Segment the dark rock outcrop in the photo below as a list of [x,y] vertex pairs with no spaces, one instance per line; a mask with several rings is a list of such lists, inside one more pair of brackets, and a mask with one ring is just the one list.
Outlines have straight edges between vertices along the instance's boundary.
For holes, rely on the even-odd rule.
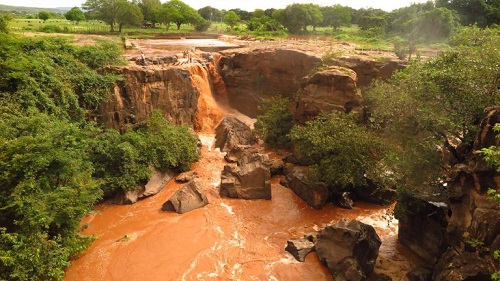
[[287,251],[293,255],[297,260],[301,262],[305,261],[306,256],[312,251],[313,251],[315,247],[314,243],[306,238],[294,238],[296,239],[291,239],[287,241],[287,245],[285,249]]
[[363,223],[355,220],[348,222],[344,219],[335,224],[327,227],[320,234],[316,243],[316,250],[321,262],[327,266],[331,273],[337,281],[349,280],[364,281],[374,270],[376,261],[381,243],[380,239],[372,226]]
[[258,154],[252,154],[239,160],[237,165],[227,165],[225,166],[221,176],[220,195],[224,197],[243,199],[264,199],[271,200],[270,170],[262,163],[262,156]]
[[300,88],[300,83],[302,78],[310,73],[311,70],[320,65],[322,61],[320,57],[316,55],[301,51],[289,49],[242,49],[223,51],[223,57],[220,61],[221,76],[225,82],[230,106],[251,117],[256,117],[258,114],[258,107],[262,99],[273,96],[292,97]]
[[482,281],[491,280],[490,277],[492,273],[497,271],[494,260],[490,257],[483,256],[482,257],[475,252],[466,252],[458,251],[452,248],[450,248],[440,259],[435,268],[432,280],[435,281],[452,281],[473,280]]
[[215,129],[216,136],[215,137],[215,147],[220,149],[222,151],[228,151],[237,146],[242,145],[251,145],[257,143],[257,138],[253,134],[249,126],[235,117],[225,117],[219,124]]
[[392,203],[396,200],[397,196],[397,192],[396,190],[383,185],[374,183],[371,179],[367,179],[367,184],[365,185],[356,187],[353,191],[357,198],[363,201],[376,204],[384,205]]
[[[442,187],[426,190],[417,195],[404,197],[398,203],[400,212],[396,213],[399,220],[399,239],[434,266],[432,280],[436,281],[489,280],[491,274],[500,270],[500,263],[493,259],[491,251],[500,248],[500,203],[489,200],[486,191],[489,187],[500,191],[500,175],[494,168],[488,167],[480,155],[470,151],[460,162],[447,163],[451,166],[445,193]],[[473,146],[474,150],[500,144],[493,131],[493,126],[500,121],[500,107],[486,108]],[[440,196],[436,194],[447,194]]]
[[404,211],[396,212],[396,217],[399,221],[398,237],[401,242],[407,246],[425,260],[433,264],[437,261],[447,248],[447,238],[446,231],[449,221],[449,214],[450,210],[447,201],[443,202],[444,198],[435,202],[424,198],[413,196],[408,196],[397,202],[403,206]]
[[194,180],[184,185],[171,197],[164,203],[162,207],[162,211],[173,211],[182,214],[190,211],[196,209],[201,208],[208,204],[208,200],[204,193],[199,189],[199,183],[195,180]]
[[319,183],[312,183],[308,181],[307,177],[308,167],[302,166],[296,166],[292,164],[288,163],[285,166],[285,176],[288,187],[292,189],[296,195],[300,197],[303,200],[310,206],[316,209],[321,209],[326,203],[330,195],[330,192],[326,185]]
[[356,83],[357,78],[355,72],[349,69],[339,67],[336,67],[317,72],[304,78],[300,91],[300,98],[296,105],[295,114],[295,119],[301,123],[312,119],[321,113],[326,112],[330,112],[334,110],[345,112],[356,111],[361,112],[361,104],[362,98]]

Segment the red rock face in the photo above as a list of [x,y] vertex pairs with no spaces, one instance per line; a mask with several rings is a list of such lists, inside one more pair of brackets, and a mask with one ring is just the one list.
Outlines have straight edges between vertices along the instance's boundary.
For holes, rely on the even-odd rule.
[[346,112],[353,110],[359,109],[362,99],[356,83],[357,77],[355,72],[349,69],[337,67],[315,73],[304,78],[300,93],[300,98],[296,106],[295,114],[295,118],[298,122],[303,123],[315,117],[323,112],[329,112],[336,110]]
[[257,49],[251,51],[247,49],[239,49],[222,52],[224,56],[219,63],[222,77],[225,82],[230,106],[251,117],[256,117],[258,114],[258,106],[262,98],[266,98],[276,96],[288,97],[292,98],[300,88],[300,84],[303,77],[311,73],[313,69],[321,64],[321,60],[318,56],[301,51],[284,49]]
[[124,81],[116,85],[108,100],[102,103],[98,114],[96,118],[98,122],[110,128],[121,129],[138,124],[146,120],[153,110],[161,110],[166,118],[173,124],[180,124],[193,125],[198,104],[198,99],[200,94],[193,84],[189,70],[181,68],[164,68],[166,69],[145,68],[138,66],[128,66],[126,67],[110,69],[122,77]]

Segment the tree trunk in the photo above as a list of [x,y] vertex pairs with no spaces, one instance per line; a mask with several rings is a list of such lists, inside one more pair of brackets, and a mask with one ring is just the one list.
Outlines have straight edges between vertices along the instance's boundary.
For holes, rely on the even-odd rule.
[[114,23],[111,23],[110,26],[110,32],[114,32]]
[[119,26],[119,33],[123,32],[122,31],[123,23],[120,23]]
[[176,23],[177,27],[177,30],[180,30],[180,27],[182,23]]

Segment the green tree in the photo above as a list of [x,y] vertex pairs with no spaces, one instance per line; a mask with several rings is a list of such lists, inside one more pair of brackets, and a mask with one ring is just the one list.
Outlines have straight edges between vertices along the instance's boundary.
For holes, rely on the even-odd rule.
[[258,116],[255,125],[255,131],[261,136],[264,141],[272,146],[281,147],[285,147],[290,145],[290,139],[289,134],[293,124],[293,116],[290,111],[291,101],[285,98],[275,97],[267,99],[263,99],[259,107],[259,109],[262,113]]
[[[115,31],[115,25],[117,24],[118,18],[126,14],[131,10],[130,5],[136,6],[135,4],[126,0],[88,0],[81,6],[86,10],[90,18],[101,20],[110,25],[110,31],[113,32]],[[123,22],[123,16],[122,19]]]
[[226,13],[223,18],[223,22],[230,26],[232,29],[240,20],[239,16],[233,11],[230,11]]
[[89,138],[89,130],[67,121],[55,119],[46,114],[37,114],[14,115],[7,113],[4,108],[0,122],[0,163],[2,187],[0,191],[0,264],[0,280],[62,280],[65,267],[69,266],[69,260],[72,255],[81,251],[89,244],[90,240],[81,236],[77,233],[80,221],[102,194],[97,181],[91,177],[92,164],[86,156],[86,142]]
[[12,15],[3,13],[0,13],[0,33],[8,33],[8,24],[12,19]]
[[362,9],[358,10],[357,15],[357,23],[360,29],[364,30],[375,29],[379,29],[383,31],[385,29],[387,22],[386,16],[388,12],[378,9],[374,9],[371,8],[367,9]]
[[221,11],[217,9],[210,6],[206,6],[198,10],[198,12],[205,20],[212,21],[222,21],[222,15]]
[[83,21],[85,20],[85,16],[82,10],[77,7],[74,7],[66,13],[65,16],[66,19],[72,21],[76,22],[77,24],[81,21]]
[[[287,6],[284,11],[282,21],[283,26],[291,33],[299,33],[302,29],[307,27],[308,23],[308,12],[306,6],[303,4],[299,4],[295,3],[297,4],[292,4]],[[305,28],[304,32],[308,30]]]
[[171,22],[176,24],[178,31],[182,24],[192,24],[194,25],[200,22],[202,18],[195,9],[194,9],[180,0],[171,0],[162,4],[162,8],[160,12],[160,17],[167,26],[167,31]]
[[38,18],[44,21],[44,22],[50,18],[51,18],[51,14],[49,12],[45,11],[40,11],[38,14]]
[[351,26],[351,9],[348,7],[342,6],[339,4],[331,6],[321,7],[321,11],[323,15],[323,26],[330,26],[334,28],[334,30],[338,30],[342,26]]
[[139,26],[142,22],[144,18],[140,8],[136,5],[129,2],[126,2],[123,6],[118,13],[116,17],[116,22],[118,23],[119,29],[118,31],[121,32],[124,25],[133,26]]
[[146,21],[152,24],[154,29],[156,24],[160,22],[160,18],[159,16],[161,8],[161,4],[160,0],[141,0],[138,5],[140,8],[142,12],[145,21]]
[[[470,34],[480,35],[475,32],[468,33],[469,27],[454,39],[461,44],[456,51],[446,52],[435,58],[424,62],[416,62],[403,71],[394,75],[389,84],[381,83],[366,95],[373,105],[371,120],[390,135],[394,139],[398,139],[401,146],[401,153],[395,158],[402,174],[406,175],[405,186],[420,186],[424,183],[431,183],[441,176],[443,172],[436,148],[441,147],[453,155],[459,161],[464,161],[464,155],[471,151],[474,138],[477,132],[477,121],[482,117],[483,108],[500,103],[500,94],[497,75],[500,71],[498,63],[500,56],[496,47],[500,43],[498,37],[472,36]],[[476,42],[477,37],[484,39],[479,46]]]
[[378,142],[376,137],[360,124],[359,116],[348,114],[333,112],[332,113],[320,115],[314,120],[306,122],[305,126],[296,126],[291,130],[290,135],[293,145],[298,155],[303,158],[307,162],[314,163],[311,167],[312,171],[311,175],[313,179],[323,182],[337,191],[341,191],[351,187],[359,187],[367,185],[367,178],[379,177],[383,174],[378,171],[378,163],[381,159],[383,155],[382,145]]

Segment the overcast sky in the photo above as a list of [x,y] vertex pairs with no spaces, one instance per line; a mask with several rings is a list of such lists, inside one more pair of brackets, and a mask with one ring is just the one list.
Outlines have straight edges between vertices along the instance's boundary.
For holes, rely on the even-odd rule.
[[[288,5],[294,3],[314,3],[323,6],[327,6],[335,4],[339,4],[349,6],[357,9],[370,7],[383,9],[389,11],[402,7],[408,6],[413,3],[427,2],[427,0],[374,0],[372,1],[360,0],[283,0],[274,1],[268,0],[212,0],[208,1],[204,0],[184,0],[185,3],[196,9],[197,9],[207,6],[211,6],[218,9],[226,9],[239,8],[248,11],[252,11],[258,8],[266,9],[269,8],[284,8]],[[70,7],[79,6],[86,1],[84,0],[0,0],[0,4],[16,6],[39,7]],[[161,0],[162,3],[168,0]]]

